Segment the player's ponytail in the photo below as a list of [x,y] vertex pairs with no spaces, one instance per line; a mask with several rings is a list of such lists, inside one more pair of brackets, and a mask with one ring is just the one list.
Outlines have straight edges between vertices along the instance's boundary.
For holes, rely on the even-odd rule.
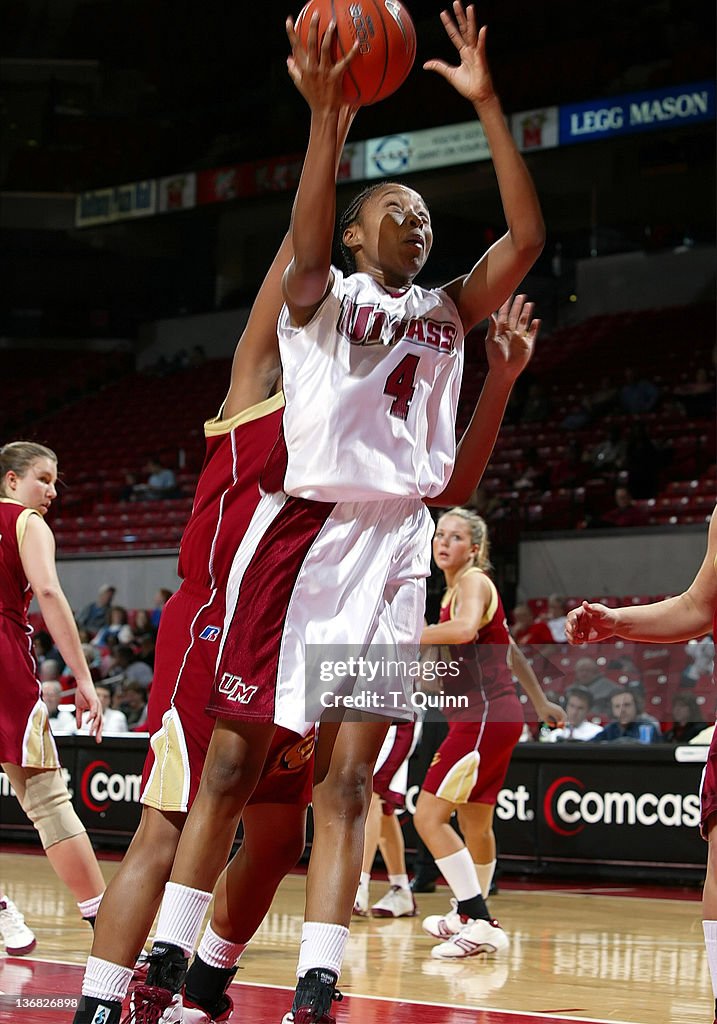
[[7,496],[5,492],[5,480],[7,473],[13,472],[20,478],[24,477],[33,463],[38,459],[47,458],[57,464],[57,456],[52,450],[43,445],[28,441],[14,441],[0,447],[0,496]]
[[488,572],[493,568],[490,559],[490,543],[487,525],[482,517],[469,509],[461,507],[456,507],[443,514],[459,517],[466,522],[470,531],[472,544],[476,546],[477,550],[474,556],[473,564],[483,571]]

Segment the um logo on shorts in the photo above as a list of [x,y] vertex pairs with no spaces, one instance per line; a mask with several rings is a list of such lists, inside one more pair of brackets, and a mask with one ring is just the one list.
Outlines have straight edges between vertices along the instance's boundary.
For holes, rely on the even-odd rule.
[[205,627],[199,635],[199,639],[215,642],[221,634],[221,627],[210,625]]
[[228,673],[224,673],[218,687],[218,692],[226,696],[228,700],[244,704],[248,704],[253,698],[257,691],[258,687],[254,685],[248,685],[243,682],[242,677]]

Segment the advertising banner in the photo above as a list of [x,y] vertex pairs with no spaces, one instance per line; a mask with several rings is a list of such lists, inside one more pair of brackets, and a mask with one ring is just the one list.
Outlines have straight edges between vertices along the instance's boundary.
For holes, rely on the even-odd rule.
[[157,182],[153,180],[130,183],[116,187],[94,190],[81,193],[76,197],[75,227],[87,227],[121,220],[154,215],[157,211]]
[[511,130],[518,149],[523,152],[557,147],[559,143],[559,111],[557,105],[518,113],[511,116]]
[[160,179],[158,185],[158,209],[160,213],[189,209],[196,206],[197,182],[197,175],[193,172],[178,174]]
[[565,145],[645,131],[650,131],[715,120],[715,84],[709,81],[682,85],[561,106],[559,136],[560,145]]
[[365,178],[378,178],[476,161],[488,160],[490,156],[487,141],[479,120],[371,139],[366,142],[366,163]]
[[198,205],[220,202],[225,202],[251,194],[253,181],[253,164],[240,164],[198,172],[197,177],[197,189],[196,200]]

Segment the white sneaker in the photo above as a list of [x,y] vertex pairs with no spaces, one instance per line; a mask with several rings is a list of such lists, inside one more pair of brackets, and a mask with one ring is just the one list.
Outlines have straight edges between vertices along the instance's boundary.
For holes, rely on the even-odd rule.
[[354,916],[369,918],[371,915],[369,904],[369,894],[368,887],[364,887],[360,885],[357,891],[352,912]]
[[175,1000],[164,1012],[160,1019],[158,1024],[222,1024],[230,1019],[234,1004],[228,996],[225,1000],[226,1006],[214,1019],[204,1010],[198,1007],[185,1005],[181,994],[175,996]]
[[371,911],[374,917],[390,918],[411,917],[417,916],[418,911],[411,889],[404,889],[394,884],[388,891],[384,897],[371,907]]
[[34,933],[26,926],[23,915],[9,897],[4,897],[0,904],[0,934],[5,944],[7,954],[11,956],[21,956],[29,953],[36,947],[36,939]]
[[445,915],[432,915],[423,919],[422,926],[424,931],[436,938],[448,939],[459,932],[471,919],[457,912],[457,900],[453,897],[450,901],[452,909]]
[[509,945],[508,937],[496,920],[490,921],[482,919],[477,919],[468,923],[456,934],[450,939],[432,948],[431,955],[434,959],[445,960],[454,960],[487,954],[497,953],[508,949]]

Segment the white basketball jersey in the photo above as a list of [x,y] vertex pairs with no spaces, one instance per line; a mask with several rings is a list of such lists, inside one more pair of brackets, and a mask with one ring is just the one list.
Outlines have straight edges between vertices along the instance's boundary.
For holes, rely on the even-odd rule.
[[302,328],[292,327],[286,306],[281,312],[278,328],[286,402],[283,425],[288,457],[284,486],[288,494],[321,501],[374,500],[391,496],[423,498],[438,495],[449,480],[455,457],[455,422],[463,365],[463,327],[455,304],[443,290],[426,290],[414,285],[400,293],[388,291],[367,274],[357,273],[345,278],[335,267],[333,287],[311,321]]

